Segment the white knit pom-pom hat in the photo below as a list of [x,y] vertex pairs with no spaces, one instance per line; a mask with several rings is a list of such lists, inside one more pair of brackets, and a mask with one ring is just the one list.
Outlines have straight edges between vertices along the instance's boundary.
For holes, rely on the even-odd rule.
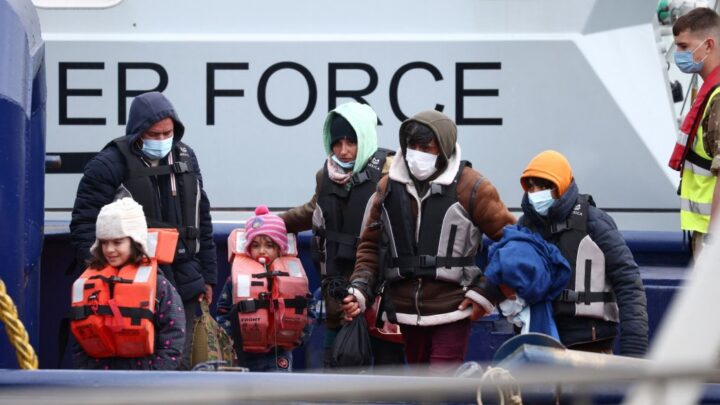
[[120,239],[118,238],[129,237],[134,241],[141,245],[144,253],[147,254],[148,250],[147,245],[147,223],[142,206],[140,205],[131,198],[126,197],[109,204],[102,207],[98,215],[96,222],[96,240],[90,249],[93,250],[99,245],[99,240]]

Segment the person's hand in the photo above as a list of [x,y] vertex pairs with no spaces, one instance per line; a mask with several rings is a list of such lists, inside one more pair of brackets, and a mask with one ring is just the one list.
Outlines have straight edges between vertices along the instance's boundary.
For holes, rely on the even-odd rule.
[[199,295],[198,301],[202,301],[203,300],[207,301],[208,306],[212,303],[213,295],[213,290],[212,285],[206,284],[205,285],[205,291]]
[[348,295],[343,299],[342,310],[344,311],[345,319],[349,321],[355,317],[360,314],[361,310],[357,299],[354,295]]
[[479,319],[484,316],[486,311],[480,305],[468,298],[465,298],[458,307],[459,310],[463,310],[470,305],[472,306],[472,313],[469,320],[473,321]]

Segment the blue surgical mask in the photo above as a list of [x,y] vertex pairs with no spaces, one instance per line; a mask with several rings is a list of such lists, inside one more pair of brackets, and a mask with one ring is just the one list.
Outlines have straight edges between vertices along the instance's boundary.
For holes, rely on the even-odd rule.
[[674,52],[674,59],[676,64],[680,71],[691,74],[694,73],[699,73],[702,69],[704,65],[704,59],[708,56],[706,55],[700,62],[695,62],[693,56],[694,52],[702,46],[706,42],[704,41],[697,47],[691,51],[678,51]]
[[539,215],[543,216],[547,216],[549,208],[554,204],[555,200],[552,196],[552,191],[549,189],[545,190],[539,191],[538,192],[528,193],[528,197],[530,202],[534,209]]
[[142,152],[149,158],[153,160],[158,160],[164,158],[170,151],[172,147],[173,141],[173,137],[169,137],[169,138],[162,140],[143,139],[143,143]]
[[355,162],[354,160],[350,162],[342,162],[337,156],[333,154],[331,157],[332,160],[342,168],[345,169],[352,169],[354,166]]

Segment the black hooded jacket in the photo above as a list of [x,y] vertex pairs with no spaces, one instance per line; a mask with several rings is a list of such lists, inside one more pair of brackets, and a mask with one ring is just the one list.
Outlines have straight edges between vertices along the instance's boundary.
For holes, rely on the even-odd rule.
[[[620,354],[641,357],[646,353],[648,345],[648,319],[646,298],[639,270],[632,254],[610,216],[591,204],[588,208],[587,230],[589,235],[605,255],[606,277],[616,297],[620,318]],[[566,345],[586,344],[606,339],[611,346],[612,340],[617,334],[617,327],[615,323],[584,317],[555,317],[562,342]],[[578,188],[574,180],[566,192],[550,207],[547,218],[536,213],[529,201],[527,193],[523,196],[522,209],[524,214],[519,223],[542,235],[545,228],[551,224],[564,221],[571,215],[579,194]],[[554,239],[549,242],[558,243]]]
[[[216,285],[217,275],[217,263],[209,201],[203,189],[200,169],[194,151],[181,141],[184,133],[184,127],[168,99],[158,92],[149,92],[136,97],[131,106],[125,137],[135,158],[147,164],[140,150],[140,145],[137,141],[144,132],[157,122],[170,117],[174,123],[173,148],[171,152],[176,162],[182,154],[189,162],[198,177],[200,192],[200,200],[198,206],[199,249],[197,253],[188,251],[180,239],[175,262],[169,266],[162,266],[165,275],[177,288],[183,300],[186,301],[204,292],[204,284]],[[79,184],[70,224],[71,238],[79,262],[83,263],[90,258],[90,248],[95,240],[95,223],[100,209],[115,199],[127,174],[127,166],[125,158],[115,144],[111,142],[86,165],[83,176]],[[170,175],[150,177],[158,191],[154,198],[163,217],[153,219],[173,223],[179,223],[178,213],[180,201],[170,194]],[[167,164],[167,156],[159,164]]]

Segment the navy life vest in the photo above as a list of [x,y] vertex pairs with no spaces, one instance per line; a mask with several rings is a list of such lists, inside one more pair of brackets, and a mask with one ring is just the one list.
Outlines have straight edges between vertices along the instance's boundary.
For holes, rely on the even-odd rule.
[[340,185],[329,178],[327,166],[324,166],[322,182],[319,189],[317,204],[313,218],[313,232],[314,236],[312,246],[315,260],[320,263],[322,276],[348,276],[352,272],[356,256],[356,251],[366,211],[370,204],[370,200],[377,188],[377,184],[382,177],[382,172],[387,156],[394,155],[394,152],[380,147],[370,159],[363,170],[354,174],[348,185]]
[[596,206],[591,196],[580,194],[572,211],[567,220],[552,224],[544,229],[543,236],[557,245],[561,252],[573,269],[567,287],[556,300],[553,305],[555,316],[578,316],[595,318],[613,322],[619,322],[619,312],[614,293],[606,280],[605,255],[589,235],[587,228],[589,204]]
[[[179,253],[186,253],[191,256],[199,251],[199,200],[201,194],[196,165],[187,152],[187,146],[181,142],[176,142],[167,158],[171,162],[154,167],[149,166],[131,150],[132,146],[128,142],[128,136],[122,136],[110,142],[117,147],[125,159],[126,165],[126,173],[121,187],[128,191],[132,198],[142,206],[148,223],[148,227],[159,228],[176,228],[188,251]],[[162,221],[161,205],[158,190],[151,177],[162,176],[168,176],[174,174],[180,203],[178,217],[181,223],[170,223]]]
[[386,282],[390,283],[399,279],[416,278],[428,278],[452,282],[465,286],[469,285],[480,273],[480,269],[476,266],[475,258],[482,241],[482,234],[472,221],[471,217],[457,200],[457,184],[465,166],[471,167],[470,162],[462,161],[453,182],[449,185],[431,184],[426,196],[422,198],[418,208],[419,214],[417,219],[412,215],[410,202],[404,184],[393,180],[389,180],[387,191],[384,197],[382,219],[385,232],[385,238],[389,245],[382,248],[381,263],[382,273]]

